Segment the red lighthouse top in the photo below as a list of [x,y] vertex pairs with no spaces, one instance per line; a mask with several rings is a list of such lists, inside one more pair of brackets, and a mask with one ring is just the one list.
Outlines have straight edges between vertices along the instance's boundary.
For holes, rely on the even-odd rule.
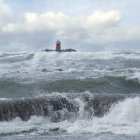
[[56,42],[56,51],[60,51],[61,49],[61,43],[58,39]]

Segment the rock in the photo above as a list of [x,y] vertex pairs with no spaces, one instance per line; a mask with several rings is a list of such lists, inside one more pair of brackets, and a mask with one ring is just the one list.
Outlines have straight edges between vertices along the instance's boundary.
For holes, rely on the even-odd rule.
[[58,71],[64,71],[61,69],[55,69]]
[[50,71],[46,69],[42,69],[42,72],[52,72],[56,70],[57,71],[64,71],[62,69],[58,69],[52,70]]
[[49,70],[45,69],[43,69],[42,72],[49,72]]

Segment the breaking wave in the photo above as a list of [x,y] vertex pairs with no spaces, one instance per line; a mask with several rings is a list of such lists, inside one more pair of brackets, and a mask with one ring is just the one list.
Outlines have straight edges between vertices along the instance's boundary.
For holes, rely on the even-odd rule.
[[48,53],[44,52],[37,52],[35,53],[0,53],[0,129],[0,135],[31,134],[46,134],[53,132],[73,134],[78,133],[92,133],[96,134],[101,133],[128,134],[126,135],[140,134],[140,114],[139,110],[140,106],[140,53],[130,52],[113,53],[111,52],[87,52],[89,53],[82,52],[60,53],[52,52]]
[[139,125],[140,123],[140,115],[138,111],[140,104],[140,99],[138,95],[133,96],[115,95],[94,95],[90,93],[85,93],[81,94],[62,94],[64,95],[56,94],[32,98],[28,99],[4,100],[0,101],[0,135],[6,135],[20,133],[32,132],[37,133],[48,133],[52,131],[65,131],[68,133],[96,133],[111,132],[117,134],[135,134],[139,133],[140,129]]
[[31,60],[34,56],[34,53],[28,54],[25,53],[21,54],[11,54],[13,55],[9,54],[4,54],[1,56],[0,57],[0,63],[17,63],[18,62]]

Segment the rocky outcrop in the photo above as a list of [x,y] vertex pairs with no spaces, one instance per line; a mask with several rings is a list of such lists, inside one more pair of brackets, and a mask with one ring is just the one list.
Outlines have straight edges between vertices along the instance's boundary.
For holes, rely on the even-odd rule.
[[59,52],[76,52],[76,50],[69,48],[70,49],[60,50],[55,50],[47,49],[41,51],[50,52],[54,52],[52,51]]

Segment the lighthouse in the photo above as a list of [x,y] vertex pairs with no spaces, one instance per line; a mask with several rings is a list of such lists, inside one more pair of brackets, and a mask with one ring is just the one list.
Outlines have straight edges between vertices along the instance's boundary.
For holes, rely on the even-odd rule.
[[56,42],[56,49],[55,50],[47,49],[41,51],[50,52],[54,51],[61,52],[76,52],[76,50],[70,48],[68,49],[64,49],[66,50],[61,49],[61,43],[58,39]]
[[58,39],[56,42],[56,51],[61,51],[61,43]]

